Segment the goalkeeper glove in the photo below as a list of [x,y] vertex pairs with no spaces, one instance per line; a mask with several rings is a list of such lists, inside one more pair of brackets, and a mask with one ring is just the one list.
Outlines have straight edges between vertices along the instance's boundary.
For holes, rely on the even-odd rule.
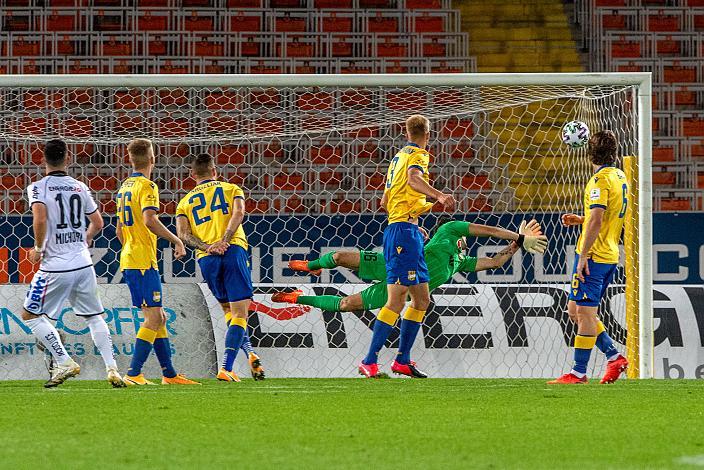
[[524,219],[519,228],[519,234],[518,244],[528,252],[533,254],[540,253],[540,254],[544,253],[547,247],[547,237],[543,235],[532,235],[535,233],[539,233],[539,224],[537,230],[536,229],[537,222],[533,220],[528,224]]

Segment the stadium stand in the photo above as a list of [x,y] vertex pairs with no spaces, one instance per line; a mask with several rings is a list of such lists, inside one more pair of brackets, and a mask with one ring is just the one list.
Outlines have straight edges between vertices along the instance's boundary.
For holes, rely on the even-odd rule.
[[[7,0],[0,3],[0,73],[50,74],[55,73],[415,73],[476,71],[475,59],[468,55],[468,38],[460,29],[460,11],[452,9],[449,0],[73,0]],[[373,129],[339,137],[335,142],[311,142],[302,146],[284,142],[221,145],[217,142],[185,143],[180,141],[194,125],[187,116],[205,112],[211,114],[204,124],[212,136],[249,124],[255,133],[282,132],[284,123],[266,111],[291,107],[300,112],[304,127],[320,125],[315,114],[329,109],[332,96],[299,96],[294,101],[275,94],[260,93],[244,97],[246,108],[262,115],[234,117],[241,95],[222,93],[196,97],[185,91],[182,97],[145,95],[124,89],[108,99],[83,91],[48,96],[30,91],[3,100],[3,106],[20,105],[20,116],[11,117],[9,125],[17,134],[30,131],[37,136],[53,134],[76,138],[84,137],[107,122],[111,135],[128,137],[144,131],[157,139],[162,160],[154,175],[162,190],[166,210],[173,212],[176,202],[193,184],[181,163],[187,155],[207,150],[215,154],[219,163],[237,165],[237,169],[226,167],[224,177],[244,184],[258,202],[248,209],[255,212],[287,211],[298,212],[317,206],[323,212],[359,211],[359,202],[341,200],[332,187],[343,187],[348,197],[361,199],[364,192],[378,193],[380,166],[383,157]],[[118,181],[126,176],[124,145],[71,144],[81,166],[82,177],[96,193],[104,211],[114,212],[113,194]],[[21,192],[28,178],[34,180],[41,157],[37,144],[13,143],[1,150],[0,158],[9,170],[0,183],[5,212],[25,212]],[[302,174],[320,175],[316,183],[328,194],[311,203],[294,198],[294,193],[305,183]],[[83,117],[54,123],[41,116],[41,111],[63,106],[88,110]],[[158,102],[160,110],[148,120],[135,112]],[[356,154],[361,170],[350,164],[350,154]],[[197,101],[197,109],[185,109]],[[384,142],[391,147],[401,142]],[[113,120],[105,118],[120,112]]]
[[654,209],[662,211],[704,210],[704,87],[702,83],[704,77],[704,0],[580,0],[575,3],[576,18],[582,30],[582,45],[589,53],[591,71],[652,71],[654,80],[653,97],[653,180],[655,196]]

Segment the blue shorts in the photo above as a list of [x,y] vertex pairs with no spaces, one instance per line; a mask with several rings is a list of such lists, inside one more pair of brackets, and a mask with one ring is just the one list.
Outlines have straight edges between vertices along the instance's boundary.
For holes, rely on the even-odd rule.
[[388,225],[384,231],[383,240],[383,248],[386,265],[387,284],[398,284],[408,286],[429,282],[429,273],[424,257],[424,239],[417,225],[405,222],[397,222]]
[[590,274],[584,273],[585,282],[581,282],[577,277],[576,273],[579,256],[576,256],[574,264],[569,299],[575,301],[577,305],[594,307],[598,307],[609,285],[613,279],[617,264],[601,263],[588,259],[588,266]]
[[198,261],[204,279],[214,296],[220,303],[235,302],[253,298],[253,289],[248,252],[238,245],[231,245],[223,256],[211,255],[202,257]]
[[132,297],[132,305],[136,307],[162,307],[162,286],[159,272],[154,267],[146,270],[132,269],[124,269],[123,274],[124,280],[128,286]]

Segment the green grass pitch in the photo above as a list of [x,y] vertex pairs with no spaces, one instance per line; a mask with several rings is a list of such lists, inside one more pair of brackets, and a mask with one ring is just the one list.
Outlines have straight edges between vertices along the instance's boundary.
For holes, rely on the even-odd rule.
[[262,383],[248,380],[236,385],[207,380],[202,387],[166,386],[112,390],[103,382],[73,380],[54,390],[44,390],[39,382],[0,382],[1,468],[303,468],[309,469],[352,468],[374,469],[385,468],[487,468],[598,468],[693,468],[704,465],[704,381],[621,381],[613,385],[547,386],[543,380],[484,380],[458,379],[396,380],[330,379],[268,379]]

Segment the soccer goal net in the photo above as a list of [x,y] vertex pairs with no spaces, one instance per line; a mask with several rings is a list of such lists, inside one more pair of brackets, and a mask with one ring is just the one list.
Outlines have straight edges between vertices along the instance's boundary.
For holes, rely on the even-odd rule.
[[[245,192],[247,214],[244,226],[251,248],[251,267],[257,293],[248,324],[252,343],[272,377],[352,377],[368,346],[376,311],[336,312],[294,309],[269,301],[273,292],[300,289],[307,295],[351,295],[370,285],[358,273],[342,268],[326,270],[318,277],[293,273],[286,265],[290,259],[313,259],[331,251],[380,250],[386,219],[379,206],[389,161],[405,143],[404,120],[411,114],[421,113],[431,120],[430,175],[434,187],[451,192],[459,202],[456,212],[444,215],[438,206],[421,221],[430,232],[441,216],[517,230],[522,220],[536,219],[551,242],[544,256],[519,252],[496,270],[458,274],[432,293],[432,303],[413,351],[415,361],[434,377],[552,377],[569,369],[575,328],[565,312],[579,227],[563,228],[560,213],[582,213],[584,188],[593,172],[584,148],[572,149],[561,142],[561,127],[571,120],[583,121],[594,132],[610,128],[619,140],[619,163],[630,179],[622,260],[599,311],[609,333],[632,358],[634,376],[650,376],[652,322],[649,255],[650,235],[650,74],[455,75],[285,76],[0,76],[0,160],[4,164],[0,261],[1,270],[0,379],[43,378],[44,363],[29,331],[19,319],[27,284],[37,267],[28,262],[27,251],[32,245],[32,217],[23,188],[43,176],[42,147],[47,138],[66,139],[73,161],[69,174],[89,184],[107,223],[92,252],[120,369],[126,369],[142,314],[132,306],[117,263],[121,246],[115,236],[115,193],[122,180],[131,174],[125,147],[131,138],[146,137],[154,142],[158,161],[151,177],[160,188],[162,219],[173,228],[176,204],[196,183],[188,174],[191,158],[204,152],[214,156],[221,179],[239,184]],[[225,323],[219,308],[205,286],[191,251],[185,260],[173,260],[171,248],[159,242],[159,261],[164,283],[163,298],[178,369],[194,377],[212,376],[222,352]],[[66,307],[58,324],[69,350],[83,366],[86,378],[102,378],[102,366],[84,324]],[[469,239],[469,255],[487,258],[507,245],[501,239]],[[387,370],[399,344],[396,330],[379,357],[382,370]],[[589,367],[600,373],[605,361],[597,352]],[[247,376],[247,363],[240,355],[235,370]],[[150,359],[146,372],[158,375],[156,360]]]

